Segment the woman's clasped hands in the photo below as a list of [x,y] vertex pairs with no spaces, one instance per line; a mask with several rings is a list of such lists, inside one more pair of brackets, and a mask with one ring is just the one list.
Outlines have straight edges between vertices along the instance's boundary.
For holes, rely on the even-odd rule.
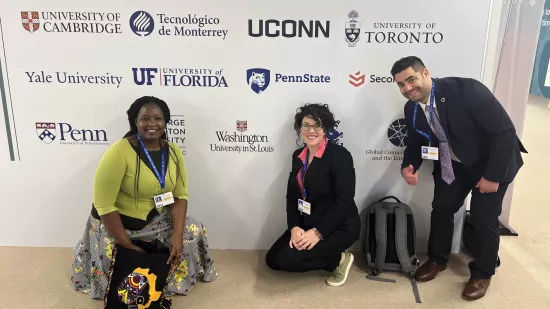
[[319,232],[314,229],[309,229],[306,233],[302,228],[296,226],[296,227],[292,228],[291,233],[291,239],[289,243],[290,248],[295,248],[298,250],[310,250],[319,242],[321,238]]

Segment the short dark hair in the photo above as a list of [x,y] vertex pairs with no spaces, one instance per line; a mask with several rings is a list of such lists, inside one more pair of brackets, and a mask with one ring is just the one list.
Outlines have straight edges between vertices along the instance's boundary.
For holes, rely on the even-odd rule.
[[294,128],[298,135],[301,129],[303,118],[307,116],[313,119],[320,124],[326,134],[333,129],[336,124],[335,118],[329,108],[328,104],[309,103],[299,108],[298,107],[295,117]]
[[410,56],[402,58],[395,62],[391,70],[391,74],[394,78],[396,74],[397,74],[405,70],[410,67],[412,67],[415,72],[419,72],[423,70],[425,66],[422,60],[419,58],[415,56]]

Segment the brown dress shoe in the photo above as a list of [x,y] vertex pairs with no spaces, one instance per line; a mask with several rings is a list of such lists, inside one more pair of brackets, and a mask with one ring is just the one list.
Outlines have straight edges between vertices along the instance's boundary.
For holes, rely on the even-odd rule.
[[416,281],[423,282],[429,281],[435,278],[437,274],[441,271],[444,271],[447,267],[447,265],[440,265],[432,261],[428,261],[418,268],[415,274],[415,277]]
[[476,300],[483,297],[486,293],[491,281],[491,279],[473,279],[471,277],[464,289],[462,296],[467,299],[472,300]]

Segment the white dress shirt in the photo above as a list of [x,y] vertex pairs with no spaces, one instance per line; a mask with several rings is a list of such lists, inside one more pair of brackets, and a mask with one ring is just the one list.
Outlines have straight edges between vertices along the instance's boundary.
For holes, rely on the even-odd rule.
[[[434,130],[433,127],[432,122],[431,124],[429,116],[430,114],[430,106],[429,104],[421,103],[419,101],[420,106],[421,106],[427,120],[429,124],[432,129],[432,131]],[[455,161],[460,162],[460,161],[455,155],[449,143],[449,147],[451,151],[451,159]],[[433,105],[434,110],[433,111],[436,117],[439,119],[439,116],[437,111],[435,99]]]

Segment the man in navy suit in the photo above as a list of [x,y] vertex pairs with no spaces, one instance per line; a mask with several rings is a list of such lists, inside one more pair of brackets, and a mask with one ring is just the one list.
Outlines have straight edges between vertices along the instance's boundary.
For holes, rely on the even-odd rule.
[[399,60],[393,65],[391,72],[403,96],[408,99],[404,109],[408,132],[407,144],[401,168],[401,174],[410,186],[418,183],[418,170],[424,161],[434,161],[434,197],[432,202],[431,225],[428,248],[428,261],[418,268],[415,276],[417,281],[429,281],[446,268],[452,245],[454,214],[461,208],[468,193],[472,193],[470,212],[477,240],[473,261],[469,264],[470,278],[462,293],[464,298],[472,300],[485,296],[496,267],[499,245],[499,216],[502,210],[502,201],[508,187],[523,164],[521,152],[526,152],[517,135],[513,123],[502,106],[487,87],[475,79],[454,77],[432,78],[419,57],[410,56]]

